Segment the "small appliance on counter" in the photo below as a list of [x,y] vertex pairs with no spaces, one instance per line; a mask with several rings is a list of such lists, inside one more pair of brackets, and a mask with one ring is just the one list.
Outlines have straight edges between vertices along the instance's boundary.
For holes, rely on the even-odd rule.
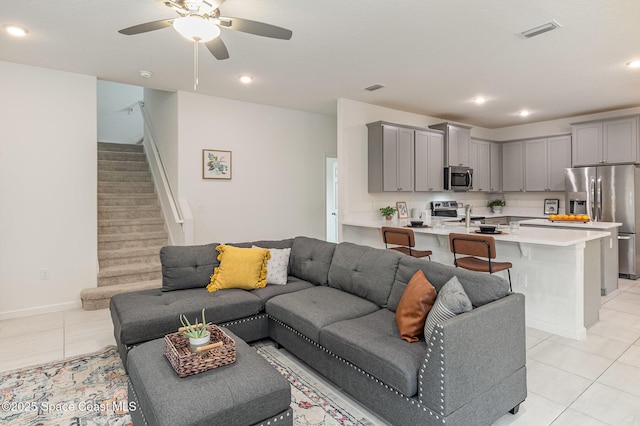
[[[445,217],[458,218],[458,209],[465,207],[456,201],[431,201],[431,208],[434,217]],[[473,214],[470,218],[472,221],[485,219],[485,216],[473,216]],[[464,221],[464,217],[460,220]]]

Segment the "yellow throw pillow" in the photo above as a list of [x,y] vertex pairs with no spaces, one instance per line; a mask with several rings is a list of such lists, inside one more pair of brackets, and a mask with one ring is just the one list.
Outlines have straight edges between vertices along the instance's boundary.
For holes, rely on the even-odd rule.
[[270,253],[268,249],[256,248],[239,248],[227,245],[219,245],[216,249],[219,253],[218,258],[220,265],[216,268],[207,289],[210,293],[222,289],[236,288],[248,290],[265,287],[267,283],[267,262],[270,258]]

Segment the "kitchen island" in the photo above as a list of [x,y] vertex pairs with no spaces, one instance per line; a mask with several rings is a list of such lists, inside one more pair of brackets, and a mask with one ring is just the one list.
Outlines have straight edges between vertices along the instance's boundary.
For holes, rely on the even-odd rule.
[[[600,304],[601,272],[601,239],[611,236],[609,231],[526,227],[522,226],[516,235],[509,233],[509,227],[500,227],[501,234],[493,235],[496,241],[497,260],[512,262],[511,274],[513,291],[524,294],[526,306],[526,322],[528,326],[569,338],[580,340],[586,336],[586,328],[598,320]],[[416,248],[433,250],[432,261],[453,265],[453,255],[449,248],[448,234],[453,233],[474,233],[478,228],[477,224],[468,229],[460,222],[444,222],[441,227],[415,228]],[[361,220],[343,220],[342,240],[384,249],[381,234],[381,226],[405,226],[408,221]]]
[[590,221],[585,223],[577,221],[551,221],[547,219],[533,219],[520,221],[521,226],[545,227],[548,228],[585,230],[608,231],[610,235],[600,240],[601,250],[601,295],[605,296],[618,289],[619,267],[619,256],[618,229],[623,223],[611,222],[598,222]]

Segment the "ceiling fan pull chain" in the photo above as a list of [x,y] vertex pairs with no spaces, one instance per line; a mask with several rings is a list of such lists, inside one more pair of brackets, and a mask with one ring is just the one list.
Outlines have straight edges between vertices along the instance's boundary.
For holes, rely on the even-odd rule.
[[197,91],[198,79],[198,40],[194,38],[194,91]]

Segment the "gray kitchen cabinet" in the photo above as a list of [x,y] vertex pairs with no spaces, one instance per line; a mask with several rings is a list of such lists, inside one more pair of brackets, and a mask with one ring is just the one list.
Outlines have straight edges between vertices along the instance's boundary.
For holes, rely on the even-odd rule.
[[429,126],[432,129],[443,131],[444,135],[445,148],[444,153],[444,162],[445,166],[469,166],[469,146],[471,135],[471,127],[463,126],[450,123],[440,123],[440,124]]
[[438,132],[415,130],[415,191],[444,191],[444,138],[442,132]]
[[490,192],[503,192],[502,173],[502,166],[503,162],[502,157],[502,144],[493,142],[490,142]]
[[638,146],[638,116],[613,119],[578,123],[572,124],[572,160],[573,166],[583,166],[604,164],[640,163],[640,150]]
[[547,174],[548,172],[547,189],[550,191],[565,191],[565,169],[571,167],[571,158],[572,140],[571,135],[562,135],[560,136],[552,137],[548,138],[548,165]]
[[632,163],[640,162],[638,155],[638,117],[629,117],[620,119],[603,121],[603,134],[604,162],[609,164]]
[[527,191],[546,191],[548,188],[548,175],[547,171],[548,165],[548,144],[546,138],[542,138],[524,141],[524,178],[525,182],[524,189]]
[[490,142],[471,138],[469,146],[469,165],[473,170],[473,186],[471,191],[488,192],[491,190],[490,182],[491,166]]
[[502,144],[503,168],[503,191],[524,191],[524,175],[523,171],[524,165],[524,150],[522,141],[515,141]]
[[398,191],[407,192],[413,191],[414,173],[414,129],[383,122],[367,123],[368,131],[368,192],[394,192]]

